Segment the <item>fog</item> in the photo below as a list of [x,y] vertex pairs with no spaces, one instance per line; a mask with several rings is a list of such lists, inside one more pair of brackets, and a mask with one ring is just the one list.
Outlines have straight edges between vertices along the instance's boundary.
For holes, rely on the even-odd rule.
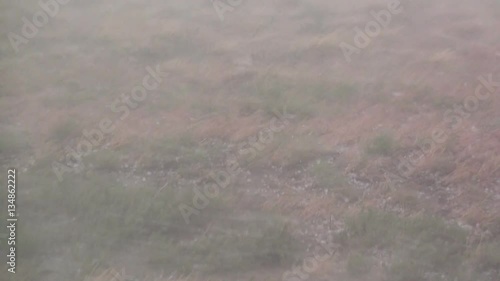
[[0,280],[41,281],[186,281],[223,280],[328,281],[500,281],[500,2],[496,0],[314,0],[262,1],[228,0],[186,1],[135,0],[81,1],[72,0],[0,1],[0,207],[0,255]]

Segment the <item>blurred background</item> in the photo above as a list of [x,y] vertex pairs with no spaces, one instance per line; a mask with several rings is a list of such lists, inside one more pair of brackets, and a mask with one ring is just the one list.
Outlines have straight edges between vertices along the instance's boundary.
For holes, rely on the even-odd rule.
[[[0,1],[0,141],[1,219],[7,224],[7,168],[17,168],[17,207],[16,275],[7,272],[7,238],[0,238],[1,280],[43,281],[92,280],[256,280],[445,281],[500,280],[500,2],[496,0],[359,0],[187,1],[129,0],[84,0]],[[0,237],[9,234],[3,226]]]

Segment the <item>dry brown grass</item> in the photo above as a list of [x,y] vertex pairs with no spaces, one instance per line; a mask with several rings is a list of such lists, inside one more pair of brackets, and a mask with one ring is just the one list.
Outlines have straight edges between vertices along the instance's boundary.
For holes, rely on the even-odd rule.
[[[342,174],[352,172],[362,176],[372,186],[382,181],[382,171],[396,172],[393,165],[415,147],[416,139],[430,137],[435,124],[442,122],[443,112],[473,93],[476,76],[490,72],[498,73],[498,14],[492,1],[478,3],[462,0],[406,2],[405,13],[394,17],[389,27],[350,63],[346,63],[338,44],[343,41],[352,42],[354,26],[362,26],[370,19],[369,10],[383,8],[384,0],[345,1],[331,2],[316,0],[305,3],[278,1],[264,5],[247,2],[227,16],[227,21],[220,22],[211,4],[191,4],[186,2],[151,0],[128,6],[116,0],[109,3],[122,7],[109,13],[103,3],[93,2],[69,5],[16,56],[2,55],[10,49],[7,42],[2,43],[0,108],[2,122],[16,124],[32,134],[30,145],[37,161],[50,158],[52,152],[60,150],[61,145],[48,143],[51,138],[64,145],[79,134],[61,121],[73,116],[87,124],[94,124],[102,117],[112,115],[106,107],[123,92],[128,92],[143,77],[145,64],[160,65],[171,74],[140,108],[131,112],[127,120],[119,124],[107,143],[114,149],[126,149],[130,145],[141,146],[145,138],[157,140],[162,136],[190,133],[198,140],[217,138],[234,144],[252,137],[269,123],[269,108],[288,104],[298,117],[260,156],[255,165],[264,170],[270,163],[293,170],[304,167],[327,151],[341,150]],[[493,97],[463,123],[463,128],[455,132],[456,139],[429,153],[417,168],[417,176],[437,171],[446,182],[460,186],[464,191],[451,201],[451,217],[460,218],[473,225],[488,223],[497,204],[482,188],[496,184],[499,177],[500,132],[497,123],[500,99]],[[390,195],[392,204],[411,210],[440,209],[431,194],[418,200],[416,193],[427,187],[411,177],[404,189],[373,191],[369,198],[359,199],[355,206],[329,196],[286,194],[277,200],[270,198],[262,205],[269,210],[276,210],[304,220],[333,213],[339,214],[365,206],[377,206]],[[363,153],[365,143],[386,130],[394,131],[397,149],[390,153],[368,157]],[[25,12],[36,9],[35,3],[15,3],[1,12],[7,17],[1,31],[15,30]],[[259,79],[276,76],[293,86],[276,99],[258,92]],[[342,102],[311,93],[342,84],[354,86],[357,90],[355,97]],[[76,80],[86,86],[93,98],[55,91],[68,80]],[[247,69],[240,70],[233,60],[248,56],[253,58]],[[84,22],[85,17],[93,18],[92,25]],[[101,11],[98,18],[92,13],[93,9]],[[348,197],[350,189],[339,191]]]

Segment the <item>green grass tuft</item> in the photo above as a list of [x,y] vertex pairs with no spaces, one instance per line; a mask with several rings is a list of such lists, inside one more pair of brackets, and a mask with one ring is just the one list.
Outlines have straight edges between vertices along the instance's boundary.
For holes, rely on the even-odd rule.
[[371,140],[371,141],[365,148],[365,152],[370,155],[377,155],[390,156],[396,150],[397,146],[396,140],[394,138],[391,134],[387,133],[382,133]]

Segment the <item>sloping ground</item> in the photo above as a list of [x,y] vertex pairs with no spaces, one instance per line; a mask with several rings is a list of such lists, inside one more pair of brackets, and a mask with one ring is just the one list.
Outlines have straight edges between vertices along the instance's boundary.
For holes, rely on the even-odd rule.
[[[70,192],[67,206],[48,208],[39,202],[45,184],[49,194],[59,193],[50,187],[68,188],[111,183],[131,189],[144,187],[148,194],[167,185],[175,191],[206,183],[213,172],[228,171],[228,160],[235,159],[242,171],[234,174],[216,206],[231,217],[210,211],[194,227],[185,225],[176,205],[183,201],[164,199],[153,213],[132,212],[126,221],[145,215],[178,225],[182,238],[162,239],[178,232],[155,228],[155,224],[131,223],[109,252],[98,258],[142,277],[150,272],[167,274],[190,274],[191,279],[226,278],[264,278],[281,280],[283,272],[317,254],[320,243],[336,245],[328,259],[296,279],[403,280],[444,280],[455,277],[459,280],[498,280],[500,262],[497,251],[500,237],[500,85],[500,4],[495,0],[469,1],[401,1],[402,12],[391,16],[391,21],[348,61],[342,50],[343,43],[355,45],[356,27],[363,29],[373,18],[372,13],[387,9],[387,1],[275,1],[263,4],[244,1],[224,12],[221,21],[219,2],[189,3],[150,0],[71,3],[61,7],[60,12],[14,55],[8,41],[2,42],[0,110],[2,131],[0,149],[2,165],[19,167],[26,175],[26,200],[38,207],[26,206],[27,219],[55,223],[49,214],[58,213],[75,229],[103,222],[88,218],[82,198],[81,209],[72,209],[79,199]],[[85,243],[67,252],[61,244],[41,268],[45,275],[36,280],[69,278],[57,269],[79,267],[81,277],[88,262]],[[96,129],[105,117],[113,120],[115,127],[84,159],[85,168],[68,163],[67,148],[77,149],[85,130]],[[125,113],[122,93],[128,95],[156,65],[165,72],[158,87]],[[4,4],[2,34],[21,29],[19,18],[39,10],[37,4]],[[117,192],[120,202],[101,200],[94,206],[116,212],[142,204],[126,198],[142,195]],[[248,212],[253,219],[275,214],[281,218],[269,223],[280,226],[265,233],[266,223],[246,229]],[[144,229],[151,243],[146,246],[135,246],[135,227]],[[62,175],[68,182],[58,183],[52,169],[54,163],[73,167]],[[40,251],[35,251],[27,264],[40,264]],[[289,253],[288,233],[300,247]],[[166,255],[152,254],[159,245],[167,245]],[[229,230],[233,231],[225,245],[218,237]],[[450,226],[431,217],[436,216],[461,227]],[[67,244],[74,240],[74,234],[64,234]],[[222,254],[206,254],[221,248],[226,249]],[[84,216],[72,223],[72,214]],[[394,244],[383,240],[392,236]],[[43,196],[48,205],[52,197]],[[452,270],[462,266],[466,272]],[[287,222],[281,229],[282,216]],[[104,235],[115,236],[114,230]]]

